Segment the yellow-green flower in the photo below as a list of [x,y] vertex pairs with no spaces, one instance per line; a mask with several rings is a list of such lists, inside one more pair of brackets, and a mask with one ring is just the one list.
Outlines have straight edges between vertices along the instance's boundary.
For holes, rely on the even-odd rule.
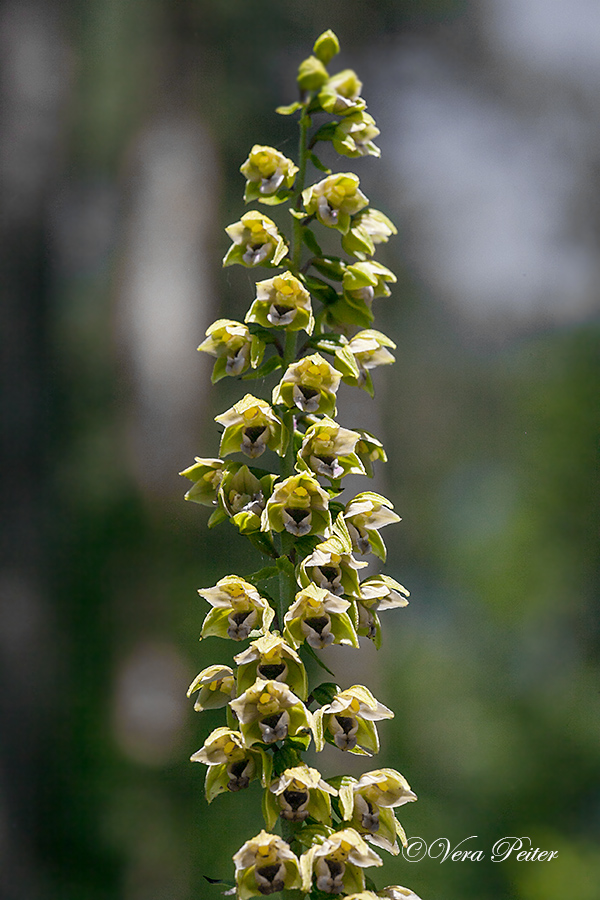
[[223,474],[225,464],[223,460],[214,458],[196,458],[194,464],[178,473],[193,482],[193,487],[189,489],[185,495],[185,499],[207,506],[215,506],[217,501],[217,493]]
[[236,699],[230,702],[230,706],[238,718],[245,744],[249,747],[259,742],[269,744],[299,735],[308,735],[313,729],[313,716],[299,698],[290,689],[288,685],[274,680],[267,680],[259,678],[255,683]]
[[349,601],[311,583],[307,587],[296,594],[295,601],[288,610],[284,619],[285,625],[284,634],[286,638],[294,647],[298,647],[306,640],[309,645],[315,649],[322,649],[335,643],[349,645],[358,648],[359,644],[355,630],[347,611],[350,607]]
[[344,116],[354,112],[363,110],[367,105],[360,95],[362,84],[353,70],[345,69],[333,76],[325,83],[318,96],[318,101],[325,112]]
[[349,351],[353,354],[358,367],[359,374],[357,378],[352,375],[347,375],[343,377],[345,383],[357,385],[364,388],[373,396],[373,387],[370,370],[379,366],[393,363],[395,358],[388,348],[396,349],[395,343],[381,332],[372,329],[368,329],[360,332],[352,337],[347,346]]
[[238,667],[237,678],[237,685],[238,693],[242,693],[259,679],[276,681],[287,684],[290,688],[301,700],[305,701],[307,696],[307,677],[304,665],[295,650],[285,642],[281,636],[272,633],[268,633],[254,641],[250,644],[249,648],[234,657]]
[[251,458],[259,458],[267,447],[281,455],[285,453],[288,435],[284,425],[274,412],[270,404],[247,393],[238,403],[224,413],[214,418],[216,422],[223,425],[225,429],[222,436],[219,453],[223,456],[240,451]]
[[[422,900],[412,890],[398,885],[392,885],[385,888],[377,894],[377,898],[384,898],[384,900]],[[346,900],[351,900],[351,898],[346,898]]]
[[354,299],[361,300],[369,305],[374,298],[391,295],[386,282],[394,283],[397,281],[396,276],[386,267],[372,260],[366,260],[348,265],[345,270],[342,282],[345,293]]
[[300,863],[302,878],[302,889],[306,894],[312,889],[314,877],[314,888],[329,894],[337,894],[351,892],[360,892],[365,886],[363,868],[383,865],[381,859],[366,843],[354,828],[347,828],[333,834],[320,845],[314,845],[301,856]]
[[367,156],[381,157],[381,150],[372,141],[380,134],[380,130],[376,127],[375,121],[371,115],[362,111],[357,111],[345,116],[337,126],[332,137],[333,146],[339,154],[352,158]]
[[408,606],[409,591],[391,577],[384,575],[375,575],[362,582],[359,590],[354,597],[358,618],[357,633],[372,639],[378,648],[381,643],[381,627],[378,615],[379,610],[403,607]]
[[307,474],[301,473],[276,484],[262,515],[261,530],[280,532],[284,530],[295,536],[314,534],[328,536],[331,525],[331,518],[328,507],[330,497],[314,478]]
[[212,665],[200,672],[193,681],[187,691],[187,696],[190,697],[194,692],[199,691],[194,706],[196,711],[225,707],[235,695],[235,679],[233,671],[229,666],[217,665]]
[[406,845],[406,836],[402,827],[393,814],[393,808],[418,799],[405,778],[394,769],[379,769],[365,774],[357,781],[346,776],[340,789],[340,804],[345,819],[371,843],[395,855],[399,852],[397,837]]
[[259,324],[266,328],[284,328],[288,331],[305,330],[308,334],[312,334],[314,323],[310,295],[301,282],[291,272],[287,271],[270,279],[256,283],[257,295],[245,318],[246,322]]
[[372,553],[384,561],[386,557],[386,549],[378,530],[389,524],[401,521],[400,517],[392,511],[393,505],[387,498],[373,492],[364,492],[357,495],[345,506],[344,519],[348,528],[354,550],[361,554]]
[[225,376],[234,376],[241,375],[252,364],[253,369],[260,364],[264,353],[264,343],[256,336],[252,336],[249,331],[247,325],[233,320],[219,319],[210,326],[206,332],[207,339],[201,343],[197,349],[217,358],[213,371],[211,381],[215,383]]
[[[313,552],[304,558],[297,570],[298,583],[303,587],[307,587],[312,583],[319,587],[324,589],[337,596],[345,594],[353,596],[359,594],[359,587],[357,570],[366,566],[366,562],[356,560],[352,554],[352,547],[348,532],[344,529],[347,542],[337,533],[318,545]],[[334,527],[336,532],[339,519]]]
[[228,226],[225,230],[233,242],[223,261],[224,266],[239,264],[249,267],[260,265],[266,265],[277,266],[288,253],[288,248],[277,227],[271,219],[259,212],[252,210],[242,216],[240,221]]
[[289,197],[289,192],[293,185],[298,168],[290,159],[272,147],[259,145],[253,145],[248,158],[240,168],[240,172],[247,178],[244,199],[247,203],[256,200],[265,204],[274,205],[284,202]]
[[334,228],[345,234],[349,230],[352,216],[368,205],[368,199],[359,188],[359,178],[353,173],[340,173],[331,175],[304,190],[302,196],[304,207],[308,215],[316,215],[319,221],[325,226]]
[[326,825],[331,825],[331,795],[337,795],[337,790],[325,782],[317,770],[302,764],[285,770],[279,778],[273,781],[265,795],[264,809],[265,819],[268,828],[273,828],[277,820],[280,816],[288,821],[295,822],[304,822],[309,816]]
[[288,407],[295,406],[305,413],[319,413],[327,415],[336,415],[336,395],[341,379],[341,373],[334,368],[319,354],[315,353],[291,364],[280,382],[273,391],[273,404],[283,403]]
[[247,466],[230,463],[224,473],[219,488],[218,495],[222,508],[242,534],[248,534],[260,530],[261,515],[266,503],[266,499],[270,496],[273,484],[277,476],[268,472],[260,478],[254,475]]
[[262,830],[256,837],[246,842],[234,856],[237,893],[238,900],[247,900],[252,896],[268,895],[282,891],[298,889],[301,884],[299,861],[286,842],[280,837]]
[[380,900],[380,896],[372,891],[368,890],[364,890],[357,893],[353,893],[352,895],[346,895],[344,900]]
[[252,630],[268,631],[274,616],[274,612],[265,599],[261,597],[255,587],[238,576],[228,575],[218,581],[216,586],[198,590],[199,594],[210,603],[213,608],[206,617],[202,626],[201,637],[216,636],[240,641],[246,639]]
[[375,244],[387,242],[390,236],[398,233],[395,226],[387,216],[378,210],[372,208],[368,208],[353,216],[350,228],[347,234],[342,237],[342,247],[346,252],[363,260],[375,253]]
[[372,434],[362,429],[355,429],[360,436],[360,440],[357,442],[355,450],[365,469],[366,474],[370,477],[373,477],[373,462],[379,460],[383,462],[387,462],[387,456],[381,442]]
[[320,708],[315,714],[316,750],[322,749],[324,739],[342,750],[361,755],[373,755],[379,751],[379,740],[374,722],[383,719],[394,718],[394,713],[376,700],[370,691],[362,685],[355,685],[335,695],[331,703]]
[[202,748],[192,755],[191,761],[201,762],[208,767],[205,784],[206,799],[210,803],[217,796],[225,791],[236,792],[246,788],[250,782],[256,778],[260,778],[264,788],[269,783],[271,775],[271,765],[269,757],[260,748],[253,750],[246,747],[240,732],[224,727],[214,729],[206,740]]
[[349,474],[365,474],[364,468],[355,451],[356,444],[360,439],[360,435],[356,432],[343,428],[327,416],[309,427],[304,435],[301,448],[297,456],[296,471],[311,471],[317,475],[322,475],[334,480],[339,479]]

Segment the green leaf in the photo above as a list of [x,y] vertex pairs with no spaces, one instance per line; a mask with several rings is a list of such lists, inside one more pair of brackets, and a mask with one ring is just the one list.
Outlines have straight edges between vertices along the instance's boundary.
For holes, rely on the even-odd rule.
[[308,748],[310,744],[311,740],[311,734],[302,735],[298,734],[293,737],[287,739],[287,743],[293,749],[300,752],[305,752]]
[[215,879],[205,875],[201,876],[210,884],[222,884],[227,886],[231,886],[235,887],[235,882],[228,880],[219,879]]
[[314,134],[311,139],[310,144],[312,146],[319,141],[332,140],[338,124],[337,119],[321,126]]
[[242,376],[242,380],[253,380],[265,377],[267,376],[282,366],[282,359],[277,355],[272,355],[268,360],[256,369],[247,373]]
[[318,256],[322,256],[323,252],[315,237],[313,231],[307,228],[303,228],[302,233],[302,238],[305,244],[312,253]]
[[207,526],[210,530],[220,524],[228,518],[225,512],[221,509],[215,509],[209,518],[207,524]]
[[287,739],[279,750],[273,755],[273,775],[279,776],[288,768],[292,768],[301,764],[302,762],[298,749],[291,744],[291,739]]
[[359,378],[360,372],[353,353],[346,347],[338,347],[335,351],[335,357],[334,366],[346,376],[350,376],[357,379]]
[[302,657],[303,652],[307,655],[311,657],[316,661],[318,665],[335,678],[335,673],[321,660],[313,648],[309,644],[305,643],[299,648],[299,653]]
[[264,532],[253,532],[246,535],[250,542],[263,554],[269,556],[274,559],[276,559],[278,555],[272,542]]
[[290,104],[277,107],[275,111],[279,114],[284,116],[291,115],[298,110],[302,108],[302,104],[297,101]]
[[295,576],[295,569],[293,565],[287,556],[284,555],[279,557],[276,562],[276,567],[278,571],[283,573],[288,576],[294,578]]
[[337,281],[341,281],[343,277],[346,267],[341,258],[333,256],[323,257],[322,253],[319,253],[320,259],[313,260],[312,264],[316,270],[326,277]]
[[309,152],[308,156],[313,165],[320,171],[328,175],[331,175],[332,170],[323,164],[313,152]]
[[341,693],[341,688],[333,682],[324,682],[313,689],[312,694],[313,697],[321,707],[330,704],[337,694]]
[[275,566],[266,566],[248,576],[248,580],[255,585],[262,581],[267,581],[271,578],[277,576],[279,569]]
[[323,303],[330,304],[335,303],[338,299],[338,295],[333,287],[320,279],[309,276],[308,275],[305,280],[308,290],[320,299]]

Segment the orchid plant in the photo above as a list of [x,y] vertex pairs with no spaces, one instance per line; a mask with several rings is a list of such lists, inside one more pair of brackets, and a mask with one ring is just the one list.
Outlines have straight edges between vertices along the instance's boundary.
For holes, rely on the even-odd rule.
[[[330,76],[327,66],[340,49],[336,35],[329,29],[316,40],[312,55],[298,66],[299,100],[276,112],[299,117],[299,146],[297,162],[272,147],[255,144],[240,169],[246,180],[244,200],[258,205],[225,229],[232,242],[222,265],[271,270],[271,277],[256,281],[256,294],[243,323],[223,318],[211,325],[199,349],[215,358],[212,383],[228,376],[262,382],[275,372],[279,378],[268,400],[248,393],[215,420],[223,427],[218,458],[199,458],[181,473],[193,483],[185,498],[212,508],[208,528],[226,521],[255,545],[267,564],[245,577],[231,573],[198,593],[210,606],[201,629],[201,638],[216,637],[249,644],[233,658],[237,669],[217,663],[201,671],[188,689],[198,711],[223,707],[227,723],[213,731],[191,759],[207,766],[205,789],[209,804],[222,792],[239,792],[257,779],[263,788],[264,827],[234,854],[235,893],[240,900],[281,892],[284,897],[344,896],[347,900],[418,899],[411,890],[395,885],[378,890],[367,871],[384,863],[376,848],[397,855],[406,837],[393,809],[417,799],[404,776],[392,768],[370,770],[357,779],[347,776],[325,777],[302,758],[310,745],[321,752],[326,741],[345,753],[371,757],[380,750],[376,723],[394,716],[364,685],[308,684],[306,664],[310,658],[330,673],[321,656],[334,643],[358,650],[360,636],[381,645],[380,611],[407,605],[408,590],[382,573],[360,579],[372,556],[384,562],[387,554],[380,529],[399,520],[387,498],[369,490],[344,498],[344,479],[349,475],[373,476],[373,462],[387,460],[381,441],[363,429],[343,427],[335,421],[337,394],[342,382],[373,394],[372,369],[393,362],[394,342],[373,327],[375,300],[389,295],[395,274],[373,259],[377,246],[397,232],[390,219],[370,205],[354,172],[331,173],[316,154],[317,144],[331,143],[337,154],[352,159],[381,154],[374,141],[379,132],[361,94],[362,83],[350,68]],[[285,204],[290,217],[288,233],[261,210]],[[328,234],[340,238],[342,255],[326,253],[319,242]],[[306,186],[309,165],[325,177]],[[269,469],[255,465],[264,454]]]

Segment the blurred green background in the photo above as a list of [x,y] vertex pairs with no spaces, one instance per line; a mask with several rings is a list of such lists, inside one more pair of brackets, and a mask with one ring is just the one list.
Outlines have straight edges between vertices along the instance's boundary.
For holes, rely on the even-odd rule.
[[[399,223],[400,235],[379,254],[400,276],[392,298],[378,301],[376,324],[398,343],[397,364],[377,374],[375,405],[342,396],[341,423],[369,427],[384,440],[390,460],[374,486],[389,495],[404,522],[387,533],[388,572],[412,590],[412,605],[386,614],[383,650],[332,652],[332,664],[344,684],[363,678],[397,716],[381,726],[382,752],[375,764],[399,768],[421,799],[399,812],[407,832],[432,843],[439,837],[485,851],[482,862],[387,859],[377,884],[405,883],[426,900],[597,900],[600,881],[600,678],[597,585],[598,220],[600,29],[598,11],[581,0],[548,10],[540,0],[474,3],[463,0],[255,0],[45,0],[7,0],[2,9],[2,411],[0,627],[1,715],[0,754],[0,895],[7,900],[194,900],[221,896],[202,876],[231,878],[231,854],[259,828],[259,790],[219,798],[208,809],[203,798],[204,768],[186,762],[220,720],[219,714],[194,715],[184,693],[196,671],[231,654],[217,640],[197,643],[204,608],[195,591],[232,571],[244,575],[258,566],[248,546],[228,528],[206,532],[206,510],[181,501],[186,486],[176,473],[198,456],[216,456],[219,432],[211,419],[241,395],[238,383],[209,386],[210,363],[194,352],[208,324],[220,315],[240,317],[253,297],[249,272],[219,269],[228,242],[222,229],[242,213],[240,164],[255,141],[294,153],[294,128],[273,109],[295,98],[295,68],[321,31],[331,26],[343,43],[339,67],[356,67],[381,132],[382,161],[362,160],[355,167],[372,202]],[[506,835],[524,836],[559,855],[551,862],[490,862],[491,846]],[[326,777],[343,771],[346,761],[327,753],[321,763]]]

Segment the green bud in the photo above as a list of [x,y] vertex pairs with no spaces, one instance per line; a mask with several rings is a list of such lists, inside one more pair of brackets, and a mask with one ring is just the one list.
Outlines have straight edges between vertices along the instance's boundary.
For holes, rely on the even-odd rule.
[[317,38],[313,47],[313,51],[318,58],[323,64],[327,65],[333,57],[339,53],[340,49],[339,41],[335,33],[329,28]]
[[328,80],[329,76],[325,67],[322,61],[314,56],[310,56],[300,64],[298,72],[297,80],[300,90],[305,91],[312,91],[317,90],[323,86]]

